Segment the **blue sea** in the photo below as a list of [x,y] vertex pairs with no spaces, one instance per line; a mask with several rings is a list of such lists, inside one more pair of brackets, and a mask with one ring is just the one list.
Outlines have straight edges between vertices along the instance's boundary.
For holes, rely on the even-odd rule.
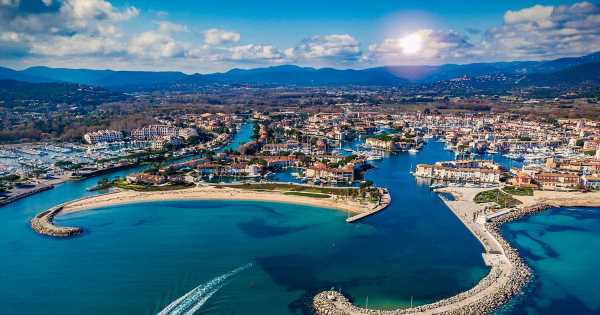
[[525,289],[523,294],[514,300],[501,310],[500,314],[600,314],[600,277],[597,272],[600,261],[600,208],[555,208],[505,225],[502,230],[502,234],[521,254],[534,273],[534,277]]
[[[213,201],[174,201],[125,205],[86,211],[57,217],[57,224],[84,227],[85,234],[71,239],[56,239],[39,236],[29,229],[28,220],[37,213],[51,206],[92,193],[84,189],[94,185],[97,179],[69,182],[0,208],[0,280],[1,314],[155,314],[166,308],[205,314],[306,314],[313,294],[334,287],[350,296],[356,304],[379,308],[390,308],[427,303],[450,296],[470,288],[489,272],[481,257],[483,248],[426,184],[417,182],[408,172],[418,163],[429,163],[454,157],[441,143],[431,142],[418,155],[396,154],[376,162],[376,168],[367,173],[367,178],[391,191],[393,204],[380,213],[355,224],[346,224],[347,213],[337,210],[270,202]],[[592,310],[597,299],[580,297],[578,292],[569,290],[579,287],[587,273],[575,273],[573,269],[583,262],[584,250],[573,250],[581,244],[598,244],[580,239],[598,235],[599,227],[592,224],[579,231],[581,219],[569,218],[559,222],[562,229],[575,233],[573,237],[544,240],[557,252],[552,258],[555,262],[541,270],[545,275],[535,278],[572,282],[559,286],[580,301],[578,309]],[[538,301],[552,300],[551,291],[535,285],[530,292]],[[519,313],[533,308],[532,304],[516,303],[512,312]],[[518,243],[528,238],[516,237],[510,240]],[[550,229],[541,221],[539,230]],[[542,219],[545,213],[527,220]],[[117,172],[111,176],[122,176],[127,172]]]

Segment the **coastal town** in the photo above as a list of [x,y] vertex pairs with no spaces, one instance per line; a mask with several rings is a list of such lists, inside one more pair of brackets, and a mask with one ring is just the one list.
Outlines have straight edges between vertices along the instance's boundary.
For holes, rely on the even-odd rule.
[[[40,213],[30,221],[32,228],[41,234],[53,237],[70,237],[84,233],[86,227],[65,227],[54,225],[54,216],[88,209],[129,203],[169,200],[269,200],[335,208],[348,213],[347,222],[352,223],[383,211],[393,202],[387,189],[367,179],[366,173],[391,155],[417,155],[428,146],[439,143],[456,158],[411,166],[410,170],[416,182],[439,194],[442,200],[484,246],[482,257],[491,270],[473,289],[435,303],[392,311],[374,310],[354,306],[338,291],[326,291],[314,297],[313,308],[317,314],[463,314],[492,312],[520,291],[531,276],[530,270],[515,250],[498,232],[501,225],[553,206],[600,206],[600,122],[587,119],[528,119],[512,114],[406,112],[395,114],[378,111],[354,111],[345,106],[343,111],[322,113],[286,111],[185,115],[174,120],[131,130],[128,134],[118,130],[99,130],[84,134],[83,144],[70,144],[83,152],[138,153],[137,158],[113,160],[114,165],[89,158],[80,169],[71,169],[69,180],[80,177],[83,170],[90,170],[89,176],[102,175],[104,170],[116,167],[144,167],[123,177],[103,178],[91,189],[102,194],[67,202]],[[31,173],[22,173],[24,168],[13,168],[15,181],[23,176],[42,183],[49,174],[66,171],[65,165],[76,162],[66,159],[43,168],[48,171],[33,179]],[[9,152],[43,157],[48,150],[37,144],[37,152],[13,150]],[[134,146],[139,151],[121,151]]]
[[[433,187],[447,185],[490,186],[505,184],[525,189],[546,190],[595,190],[600,188],[600,122],[583,119],[528,120],[515,114],[441,113],[437,114],[417,112],[391,114],[379,111],[355,111],[343,106],[344,111],[327,113],[301,113],[292,111],[252,112],[242,114],[208,113],[197,115],[183,115],[125,132],[118,130],[98,130],[84,134],[80,143],[48,143],[5,145],[1,150],[3,199],[12,200],[22,194],[66,180],[100,175],[114,169],[130,167],[144,163],[154,165],[142,173],[127,175],[127,182],[148,185],[207,182],[264,181],[283,178],[291,182],[324,185],[359,185],[363,180],[362,174],[371,167],[370,162],[383,158],[385,154],[416,154],[429,141],[444,141],[447,150],[454,152],[456,160],[414,165],[414,176],[431,179]],[[251,131],[250,139],[234,148],[222,149],[243,125]],[[498,158],[509,162],[501,166]]]
[[293,315],[600,315],[600,250],[600,2],[587,0],[487,1],[284,1],[0,0],[0,305],[0,315],[208,314]]

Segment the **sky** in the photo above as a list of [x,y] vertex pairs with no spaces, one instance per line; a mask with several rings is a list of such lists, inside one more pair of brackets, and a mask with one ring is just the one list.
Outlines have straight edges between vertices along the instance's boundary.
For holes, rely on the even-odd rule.
[[597,2],[506,0],[499,1],[471,0],[452,1],[374,0],[367,1],[345,0],[259,1],[221,0],[0,0],[0,65],[17,69],[38,65],[57,67],[125,70],[180,71],[187,73],[221,72],[234,68],[250,68],[290,64],[315,67],[364,68],[386,65],[424,65],[522,60],[541,60],[583,55],[600,50],[600,6]]

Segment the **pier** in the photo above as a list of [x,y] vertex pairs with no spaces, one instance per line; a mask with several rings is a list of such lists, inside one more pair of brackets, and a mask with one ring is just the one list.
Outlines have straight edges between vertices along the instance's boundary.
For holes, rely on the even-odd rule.
[[382,210],[389,206],[391,203],[391,196],[388,190],[384,188],[378,188],[380,192],[381,196],[380,202],[371,210],[355,215],[346,219],[347,224],[348,223],[352,223],[377,213]]

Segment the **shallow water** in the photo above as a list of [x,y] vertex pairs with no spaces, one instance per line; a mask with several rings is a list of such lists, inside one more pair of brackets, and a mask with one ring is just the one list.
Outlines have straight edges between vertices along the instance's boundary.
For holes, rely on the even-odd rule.
[[505,225],[502,229],[502,233],[513,246],[518,249],[534,272],[534,278],[525,289],[524,293],[501,310],[498,314],[600,314],[600,278],[597,271],[600,260],[600,208],[561,208],[559,209],[550,209],[541,213]]

